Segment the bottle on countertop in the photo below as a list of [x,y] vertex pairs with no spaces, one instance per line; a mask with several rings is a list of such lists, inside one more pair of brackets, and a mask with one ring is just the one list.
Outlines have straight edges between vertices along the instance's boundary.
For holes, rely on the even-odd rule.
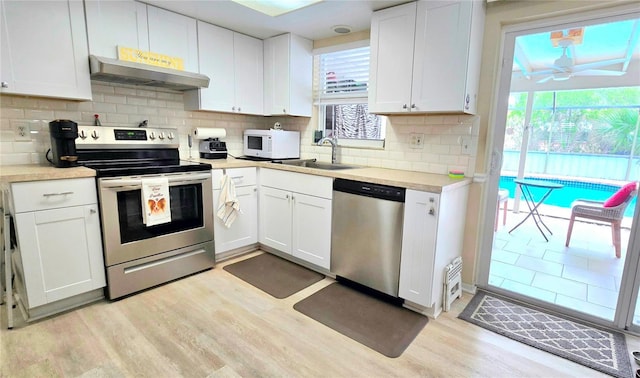
[[101,126],[101,123],[99,119],[99,114],[94,114],[94,126]]

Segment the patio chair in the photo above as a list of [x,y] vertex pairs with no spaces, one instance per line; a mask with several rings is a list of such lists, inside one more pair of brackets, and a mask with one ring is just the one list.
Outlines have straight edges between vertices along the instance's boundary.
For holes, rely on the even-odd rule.
[[610,223],[612,228],[612,237],[617,259],[621,257],[621,244],[620,227],[622,218],[627,207],[638,192],[637,183],[629,183],[616,192],[612,197],[605,201],[594,201],[582,199],[578,199],[572,203],[572,211],[565,244],[568,248],[570,240],[575,218],[579,217],[606,222]]
[[506,225],[507,211],[508,202],[509,196],[509,191],[506,189],[499,189],[498,196],[498,202],[496,210],[496,214],[494,227],[494,231],[497,231],[498,227],[498,223],[499,215],[502,205],[504,206],[503,220],[501,224]]

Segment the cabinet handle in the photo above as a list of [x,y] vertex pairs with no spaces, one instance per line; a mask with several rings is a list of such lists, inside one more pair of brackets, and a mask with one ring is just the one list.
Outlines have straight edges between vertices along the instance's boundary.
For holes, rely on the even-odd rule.
[[232,109],[232,111],[235,111],[235,106],[233,106]]
[[406,109],[408,108],[407,104],[403,104],[403,107],[401,108]]
[[94,214],[98,212],[94,209],[90,209],[90,214]]
[[242,111],[241,110],[241,107],[238,107],[238,112]]
[[416,107],[415,103],[414,105],[413,103],[411,106],[412,109],[415,109]]
[[71,191],[69,192],[53,193],[49,193],[43,194],[43,197],[59,196],[68,195],[74,194],[75,193]]
[[286,114],[286,109],[283,108],[282,112]]
[[429,211],[429,215],[435,215],[435,210],[432,206]]
[[288,193],[286,196],[286,200],[287,198],[289,201],[290,197]]
[[4,82],[0,82],[2,83],[0,84],[2,88],[8,88],[9,86],[8,82],[2,81]]

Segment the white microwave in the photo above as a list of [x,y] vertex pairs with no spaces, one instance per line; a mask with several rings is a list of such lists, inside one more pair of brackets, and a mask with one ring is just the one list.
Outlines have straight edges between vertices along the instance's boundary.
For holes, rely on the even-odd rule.
[[270,159],[277,159],[300,158],[300,133],[297,131],[271,130],[244,130],[244,147],[243,154],[246,156]]

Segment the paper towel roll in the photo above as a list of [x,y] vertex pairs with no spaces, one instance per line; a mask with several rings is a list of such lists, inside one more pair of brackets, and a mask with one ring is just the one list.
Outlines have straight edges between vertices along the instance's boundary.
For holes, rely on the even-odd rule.
[[195,139],[220,138],[226,137],[226,130],[221,128],[194,128],[193,131],[193,135]]

